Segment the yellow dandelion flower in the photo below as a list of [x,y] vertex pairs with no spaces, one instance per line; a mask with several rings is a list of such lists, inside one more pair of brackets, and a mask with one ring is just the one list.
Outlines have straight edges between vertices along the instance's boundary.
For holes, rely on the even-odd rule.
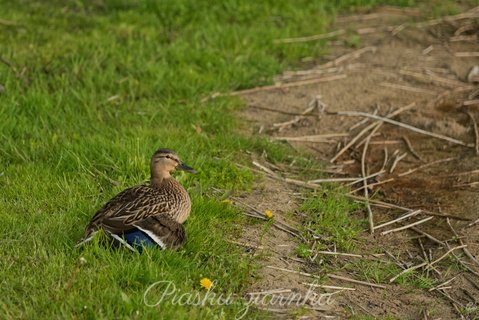
[[222,200],[223,203],[232,204],[232,200],[229,199],[226,199]]
[[202,278],[200,281],[200,286],[208,290],[209,289],[212,287],[213,283],[210,279],[206,278]]
[[265,210],[265,212],[264,212],[267,218],[271,218],[269,219],[273,218],[273,213],[269,210]]

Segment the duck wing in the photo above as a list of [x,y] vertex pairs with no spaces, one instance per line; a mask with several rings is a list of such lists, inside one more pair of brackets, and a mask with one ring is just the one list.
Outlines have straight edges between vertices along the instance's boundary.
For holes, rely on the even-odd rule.
[[79,244],[90,240],[94,232],[101,227],[109,233],[118,235],[125,231],[130,230],[134,228],[133,224],[141,221],[151,216],[160,215],[167,215],[170,211],[169,199],[170,195],[162,192],[149,186],[142,185],[126,189],[114,197],[109,201],[100,209],[95,214],[86,228],[85,235],[79,242]]
[[186,240],[186,236],[184,226],[164,214],[157,216],[151,216],[133,224],[138,230],[144,233],[159,246],[163,249],[169,248],[170,249],[176,249],[182,245]]

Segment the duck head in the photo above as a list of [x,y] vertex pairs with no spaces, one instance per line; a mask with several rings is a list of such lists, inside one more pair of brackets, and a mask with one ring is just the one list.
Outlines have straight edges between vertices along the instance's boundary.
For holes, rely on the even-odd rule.
[[152,157],[150,165],[151,174],[152,182],[161,182],[163,179],[171,177],[171,173],[176,170],[180,170],[185,171],[191,173],[197,173],[197,171],[182,162],[176,153],[176,152],[170,149],[158,149]]

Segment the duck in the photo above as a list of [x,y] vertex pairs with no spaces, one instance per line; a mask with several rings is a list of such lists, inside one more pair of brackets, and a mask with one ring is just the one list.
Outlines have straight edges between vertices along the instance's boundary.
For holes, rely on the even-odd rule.
[[176,249],[182,246],[186,240],[184,223],[190,215],[191,207],[191,200],[187,191],[172,175],[173,171],[180,170],[191,173],[197,173],[196,170],[182,162],[175,151],[170,149],[158,149],[151,158],[150,165],[151,178],[148,184],[134,186],[126,189],[115,196],[96,212],[86,227],[83,237],[79,240],[76,246],[80,246],[87,242],[91,241],[99,230],[103,230],[109,237],[114,245],[122,245],[131,250],[140,252],[146,247],[158,247],[162,249]]

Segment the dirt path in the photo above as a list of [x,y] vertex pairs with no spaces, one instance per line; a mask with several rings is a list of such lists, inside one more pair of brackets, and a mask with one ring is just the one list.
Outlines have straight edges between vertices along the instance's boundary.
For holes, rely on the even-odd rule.
[[[342,291],[337,294],[329,312],[319,311],[310,316],[334,316],[344,318],[362,314],[378,317],[389,315],[402,319],[454,319],[478,317],[479,277],[465,268],[479,272],[479,224],[466,226],[479,218],[479,158],[474,150],[476,141],[472,118],[479,122],[479,87],[466,79],[471,67],[479,64],[479,57],[465,57],[479,52],[477,41],[479,34],[479,9],[442,21],[421,22],[415,10],[401,11],[385,8],[364,15],[340,18],[333,30],[348,29],[335,40],[330,40],[331,53],[327,60],[311,62],[311,68],[302,72],[288,72],[277,78],[281,85],[276,89],[261,89],[240,94],[248,107],[241,115],[251,124],[252,134],[262,134],[273,138],[296,137],[287,141],[295,148],[311,152],[317,159],[326,161],[338,174],[329,177],[361,177],[361,158],[366,144],[365,169],[369,174],[385,171],[367,180],[369,193],[375,193],[374,198],[413,210],[420,209],[433,213],[421,212],[402,225],[434,217],[416,227],[424,234],[409,229],[384,235],[379,232],[402,224],[391,225],[372,234],[365,231],[357,250],[366,253],[394,253],[394,259],[385,255],[380,258],[399,264],[404,269],[439,258],[450,248],[466,243],[468,252],[459,249],[453,252],[466,267],[461,267],[451,254],[437,264],[432,276],[439,283],[455,277],[448,289],[431,291],[387,282],[382,289],[333,279],[327,281],[328,285],[354,287],[356,291]],[[245,229],[243,242],[263,246],[255,252],[264,256],[264,265],[317,274],[323,272],[320,266],[296,257],[298,239],[273,227],[265,231],[259,227]],[[261,192],[240,200],[262,210],[269,209],[277,214],[276,218],[291,224],[291,220],[301,221],[301,214],[285,217],[296,209],[301,201],[297,186],[266,177],[261,184]],[[364,117],[341,116],[332,113],[340,111],[357,111],[384,116],[408,104],[412,106],[391,119],[437,135],[435,137],[390,124],[382,124],[371,137],[369,144],[364,141],[370,130],[330,164],[330,160],[350,141],[375,120],[360,122]],[[305,293],[309,288],[301,283],[313,281],[310,277],[263,267],[251,291],[284,289]],[[402,210],[372,206],[375,226],[404,214]],[[338,275],[357,278],[355,273],[344,269],[352,258],[338,258],[334,264]],[[285,318],[300,317],[303,313],[290,310],[274,310]],[[315,104],[326,108],[316,108],[303,118],[294,116]],[[446,214],[460,219],[449,219],[460,238],[455,237],[446,219]],[[281,176],[289,174],[271,166],[270,170]],[[348,47],[360,38],[360,45],[356,48]],[[358,190],[355,195],[364,196],[364,190]],[[331,138],[317,135],[336,134]],[[352,189],[360,188],[363,183],[354,185]],[[308,139],[316,139],[316,142],[304,142]],[[412,173],[407,170],[420,168]],[[289,121],[293,123],[277,125]]]

